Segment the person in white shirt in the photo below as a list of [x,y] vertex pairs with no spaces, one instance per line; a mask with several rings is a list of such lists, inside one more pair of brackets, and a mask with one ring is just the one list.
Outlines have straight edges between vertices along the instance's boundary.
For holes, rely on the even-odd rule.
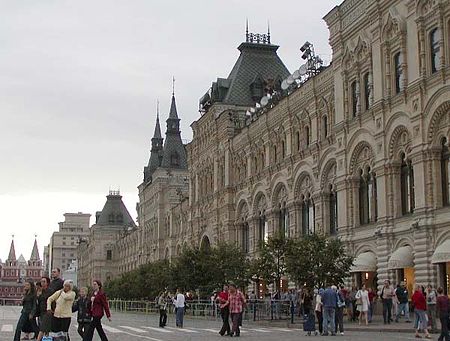
[[183,295],[181,291],[178,287],[177,291],[176,296],[174,299],[174,303],[176,311],[176,326],[180,328],[184,327],[183,326],[183,321],[185,306],[185,298],[184,293]]

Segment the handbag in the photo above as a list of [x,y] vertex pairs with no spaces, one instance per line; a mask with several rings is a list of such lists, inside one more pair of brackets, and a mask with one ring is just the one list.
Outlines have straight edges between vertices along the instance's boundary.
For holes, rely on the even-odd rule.
[[59,293],[58,298],[55,300],[51,302],[51,308],[52,312],[54,312],[56,308],[56,302],[59,298],[61,296],[62,290],[60,290]]

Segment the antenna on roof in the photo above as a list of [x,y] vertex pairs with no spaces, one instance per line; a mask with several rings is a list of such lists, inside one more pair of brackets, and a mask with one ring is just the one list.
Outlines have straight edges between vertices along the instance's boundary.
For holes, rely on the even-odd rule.
[[268,20],[267,22],[268,28],[267,32],[268,42],[270,45],[270,21]]
[[246,42],[250,41],[249,40],[249,27],[248,18],[246,18]]

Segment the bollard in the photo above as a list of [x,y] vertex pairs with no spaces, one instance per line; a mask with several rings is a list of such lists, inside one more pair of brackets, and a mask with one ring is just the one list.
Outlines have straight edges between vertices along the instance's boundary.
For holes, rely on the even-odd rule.
[[253,321],[256,321],[256,304],[257,303],[253,302]]

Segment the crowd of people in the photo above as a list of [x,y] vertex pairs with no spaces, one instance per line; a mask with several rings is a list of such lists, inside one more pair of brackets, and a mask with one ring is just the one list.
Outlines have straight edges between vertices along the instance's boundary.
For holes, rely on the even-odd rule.
[[101,322],[102,317],[106,314],[107,318],[111,321],[111,316],[107,299],[105,294],[102,289],[102,284],[98,279],[92,282],[93,291],[89,294],[87,288],[80,288],[79,297],[77,300],[73,283],[70,279],[65,281],[61,278],[60,268],[52,269],[51,278],[43,277],[39,282],[35,283],[30,280],[26,281],[24,285],[24,296],[22,302],[22,310],[15,330],[14,341],[21,341],[21,333],[25,333],[24,339],[29,339],[33,338],[38,341],[45,340],[51,332],[55,336],[70,341],[69,330],[73,313],[77,311],[78,332],[83,341],[92,341],[96,329],[102,341],[108,341],[107,337],[103,330]]

